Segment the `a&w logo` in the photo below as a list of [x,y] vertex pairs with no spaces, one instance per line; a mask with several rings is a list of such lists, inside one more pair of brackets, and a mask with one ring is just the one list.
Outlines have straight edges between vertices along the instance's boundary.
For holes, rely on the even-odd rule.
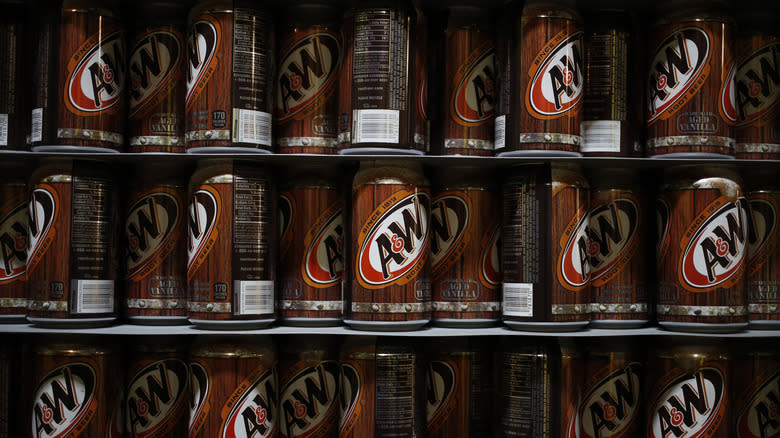
[[701,85],[701,81],[697,81],[703,74],[708,64],[710,56],[711,38],[705,30],[697,27],[688,27],[679,30],[668,37],[660,44],[650,65],[649,80],[649,106],[648,123],[651,123],[671,109],[671,114],[697,92]]
[[428,424],[433,423],[438,416],[445,415],[446,406],[447,406],[454,393],[456,380],[456,373],[453,367],[445,361],[439,361],[435,360],[430,362],[427,368],[426,379],[426,387],[427,403],[426,416]]
[[100,39],[91,38],[85,46],[81,47],[71,60],[69,66],[70,75],[68,80],[65,101],[70,110],[78,114],[91,114],[106,110],[118,104],[123,91],[124,47],[122,32],[116,31]]
[[313,433],[333,417],[339,408],[336,399],[339,393],[340,371],[340,364],[336,361],[324,361],[314,367],[308,367],[296,374],[282,390],[280,398],[282,415],[282,436],[289,437],[303,437]]
[[436,279],[455,263],[462,252],[470,236],[466,233],[470,219],[470,200],[462,194],[457,192],[446,192],[436,197],[433,202],[431,216],[431,261],[433,278]]
[[188,263],[187,270],[188,274],[192,274],[200,263],[199,259],[205,258],[210,250],[214,239],[211,239],[211,235],[215,233],[215,226],[217,218],[219,214],[220,205],[217,193],[207,189],[202,189],[194,192],[191,201],[189,209],[188,244]]
[[344,233],[342,207],[338,204],[327,210],[317,222],[310,233],[308,233],[304,240],[307,248],[303,265],[304,273],[303,279],[311,286],[319,288],[333,286],[340,282],[344,268],[343,251],[343,237]]
[[429,238],[429,225],[430,199],[428,193],[402,191],[384,202],[372,214],[361,230],[359,238],[362,243],[356,260],[359,284],[367,289],[377,289],[392,283],[404,284],[412,280],[421,269],[425,260]]
[[689,240],[681,242],[681,247],[685,248],[680,263],[681,268],[680,273],[684,285],[691,290],[708,290],[713,287],[723,284],[730,280],[735,281],[742,276],[738,274],[744,266],[747,242],[747,202],[743,197],[735,202],[727,202],[719,207],[713,212],[706,211],[699,217],[703,220],[696,230],[689,230],[684,236],[691,236]]
[[[558,43],[543,60],[535,60],[532,69],[533,78],[529,88],[528,101],[531,109],[541,117],[555,117],[568,111],[578,104],[583,96],[584,82],[584,75],[582,67],[582,46],[583,32],[576,32]],[[566,35],[562,33],[556,36],[553,40],[557,40]]]
[[127,238],[127,250],[126,263],[128,279],[143,272],[148,265],[161,263],[164,258],[164,251],[171,252],[173,247],[166,248],[167,243],[177,234],[181,220],[180,214],[181,206],[177,197],[169,193],[161,191],[151,193],[143,197],[133,204],[129,212],[125,226],[125,231]]
[[452,110],[456,116],[454,119],[467,126],[479,124],[491,118],[494,114],[495,86],[495,52],[494,48],[489,48],[470,65],[460,80],[452,99]]
[[40,187],[34,190],[31,196],[29,205],[28,228],[28,246],[27,251],[28,269],[38,262],[39,254],[42,256],[45,252],[42,248],[47,245],[50,240],[49,234],[58,212],[57,203],[53,194],[49,189]]
[[341,390],[339,394],[341,418],[340,419],[340,433],[350,429],[349,425],[355,414],[358,406],[358,402],[361,396],[362,386],[361,374],[356,367],[349,363],[341,363]]
[[581,425],[584,438],[600,438],[625,436],[634,423],[640,412],[640,394],[642,394],[641,381],[642,383],[641,368],[640,363],[631,363],[625,368],[613,372],[595,384],[585,397],[581,410]]
[[487,229],[482,239],[483,244],[482,247],[480,277],[481,280],[486,287],[497,287],[501,282],[501,265],[500,261],[501,245],[501,228],[498,223]]
[[[276,432],[276,421],[275,414],[277,407],[276,386],[277,378],[275,369],[265,371],[258,379],[250,384],[242,385],[239,389],[244,389],[238,398],[232,396],[226,408],[232,408],[227,416],[222,429],[221,438],[236,438],[253,437],[260,438],[274,436]],[[233,396],[239,396],[237,392]]]
[[748,249],[747,264],[750,270],[755,271],[761,268],[771,254],[777,242],[776,232],[778,217],[774,202],[768,199],[758,198],[753,198],[749,200],[748,216]]
[[189,411],[189,436],[195,436],[202,426],[205,420],[205,416],[209,410],[208,401],[211,389],[209,373],[204,366],[196,362],[189,363],[190,400]]
[[[594,208],[590,214],[589,225],[586,231],[589,240],[588,255],[591,271],[590,279],[596,287],[609,280],[609,273],[614,273],[613,268],[623,265],[628,262],[628,258],[623,256],[634,250],[633,242],[637,234],[638,224],[640,217],[638,203],[633,199],[627,197],[615,199],[610,203]],[[599,279],[606,275],[605,279]]]
[[558,277],[564,287],[571,290],[580,290],[586,286],[590,277],[590,266],[588,258],[590,245],[586,230],[588,225],[588,214],[581,214],[578,222],[575,222],[576,218],[568,225],[561,240],[562,251],[559,257],[558,266]]
[[213,72],[216,67],[216,61],[215,54],[220,44],[220,32],[217,23],[205,19],[194,21],[191,27],[188,41],[187,72],[187,91],[185,103],[188,108],[194,99],[206,85]]
[[762,47],[750,54],[739,64],[735,77],[737,119],[740,125],[745,125],[757,122],[764,116],[776,110],[778,101],[780,101],[780,63],[778,63],[778,53],[780,49],[780,42],[773,42]]
[[683,375],[674,380],[662,391],[660,396],[652,405],[648,434],[648,438],[690,438],[703,437],[706,430],[716,428],[725,393],[725,382],[722,372],[716,368],[704,367],[692,374]]
[[340,45],[335,35],[323,32],[319,32],[305,37],[287,51],[282,58],[278,75],[277,100],[277,121],[282,122],[296,115],[326,93],[334,91],[330,85],[336,81],[336,73],[340,60]]
[[126,400],[126,411],[127,429],[133,437],[165,436],[176,423],[174,416],[182,413],[186,402],[189,375],[187,364],[179,359],[165,359],[151,363],[134,376],[128,387],[128,392]]
[[86,427],[96,408],[93,404],[96,390],[96,373],[91,365],[81,362],[74,362],[59,367],[53,370],[42,379],[35,392],[32,413],[32,436],[36,438],[61,437],[69,436],[68,433],[75,432],[72,436],[76,436]]
[[26,264],[28,239],[27,221],[28,215],[28,205],[24,202],[14,208],[4,218],[0,219],[0,284],[18,277],[24,273]]
[[130,96],[129,110],[131,118],[159,96],[163,95],[168,85],[178,76],[182,58],[182,37],[178,33],[167,30],[155,30],[145,35],[134,47],[129,61],[128,70],[130,83],[129,98]]
[[737,438],[775,438],[780,437],[780,371],[764,381],[748,399],[741,411],[737,420]]

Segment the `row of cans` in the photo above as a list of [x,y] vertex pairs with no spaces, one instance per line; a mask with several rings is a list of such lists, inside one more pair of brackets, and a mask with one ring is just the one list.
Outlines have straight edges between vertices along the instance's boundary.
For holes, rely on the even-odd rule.
[[645,347],[632,338],[547,339],[514,337],[411,340],[391,337],[306,335],[274,339],[265,336],[197,337],[188,349],[189,341],[136,339],[119,348],[115,341],[79,337],[31,338],[26,347],[5,343],[0,360],[2,382],[0,436],[26,437],[83,436],[93,437],[150,436],[159,437],[380,437],[651,437],[690,436],[764,438],[778,434],[777,411],[780,358],[777,341],[764,339],[726,341],[701,338],[658,337]]
[[682,165],[665,170],[653,204],[650,176],[619,169],[594,169],[586,176],[576,164],[525,164],[496,170],[470,166],[435,167],[426,173],[419,162],[396,160],[363,160],[348,184],[354,169],[317,165],[275,169],[263,163],[227,159],[203,160],[189,177],[180,167],[142,164],[129,171],[131,184],[125,189],[123,220],[119,220],[119,182],[106,162],[45,158],[26,182],[23,169],[7,169],[2,199],[2,271],[0,305],[4,320],[24,318],[41,325],[99,325],[114,322],[121,307],[131,322],[154,324],[194,323],[205,328],[264,327],[280,318],[284,324],[314,326],[347,324],[369,330],[417,329],[429,323],[452,327],[492,326],[501,322],[522,330],[574,330],[586,327],[629,328],[642,326],[655,319],[666,329],[702,331],[739,331],[751,323],[754,328],[777,328],[780,321],[778,290],[780,187],[771,182],[772,169],[752,170],[747,190],[737,172],[729,166]]
[[[667,1],[655,8],[653,20],[643,20],[644,8],[580,5],[581,16],[574,0],[508,2],[498,10],[470,1],[424,10],[414,0],[356,2],[345,10],[328,1],[295,3],[277,11],[243,0],[202,1],[195,4],[144,0],[123,17],[117,3],[66,0],[10,5],[1,25],[0,60],[9,64],[0,94],[0,149],[31,149],[40,151],[233,152],[404,154],[527,155],[687,156],[780,159],[780,110],[775,61],[779,35],[774,23],[780,14],[763,4],[765,13],[730,13],[728,2]],[[31,66],[24,65],[28,50],[38,54]]]

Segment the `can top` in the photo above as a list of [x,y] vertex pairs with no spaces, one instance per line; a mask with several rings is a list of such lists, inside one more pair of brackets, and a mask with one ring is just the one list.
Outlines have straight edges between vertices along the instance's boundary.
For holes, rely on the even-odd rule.
[[641,189],[640,184],[640,175],[636,170],[621,168],[601,168],[597,169],[592,169],[587,172],[587,177],[593,189],[613,189],[632,188]]
[[154,0],[150,1],[143,1],[139,4],[135,4],[132,9],[134,28],[142,28],[151,24],[159,24],[182,25],[186,22],[189,5],[187,2],[180,2],[160,0]]
[[234,177],[239,176],[245,172],[251,172],[255,175],[264,173],[269,171],[268,167],[264,164],[248,161],[238,161],[230,159],[207,159],[199,162],[195,171],[192,175],[190,179],[191,184],[214,183],[224,183],[228,184],[234,182]]
[[525,2],[522,12],[522,16],[525,20],[531,17],[542,18],[557,18],[575,21],[581,23],[582,19],[579,13],[576,9],[575,0],[561,0],[557,1],[545,0],[529,0]]
[[191,350],[191,356],[195,357],[208,358],[238,359],[247,358],[264,358],[273,359],[275,356],[275,347],[272,339],[268,336],[261,336],[249,338],[244,337],[222,336],[219,335],[215,336],[210,336],[200,337],[194,341]]
[[340,10],[336,5],[331,2],[311,0],[294,0],[286,3],[283,13],[284,21],[285,25],[295,27],[299,26],[328,25],[334,25],[340,23]]
[[43,356],[64,356],[69,357],[88,356],[101,356],[118,353],[117,345],[107,342],[96,335],[77,335],[59,335],[47,336],[45,341],[43,340],[33,346],[33,350],[36,355]]
[[492,11],[490,9],[473,4],[451,4],[446,8],[447,20],[446,30],[467,29],[474,29],[489,32],[494,32],[495,28],[495,22]]
[[117,18],[119,14],[118,7],[118,0],[112,0],[100,1],[94,0],[63,0],[61,10],[76,13],[94,13],[106,17]]
[[735,169],[731,166],[727,165],[710,165],[706,166],[694,165],[679,165],[665,170],[663,182],[661,189],[665,190],[688,189],[719,189],[725,197],[734,198],[741,196],[742,192],[742,181]]
[[734,19],[729,10],[729,5],[727,0],[664,0],[654,5],[654,15],[656,18],[655,25],[662,25],[673,24],[680,21],[711,21],[733,23]]
[[460,166],[459,165],[447,167],[437,167],[430,172],[433,186],[440,190],[452,188],[471,188],[493,190],[497,188],[498,184],[495,171],[477,166],[470,166],[466,165]]
[[353,188],[361,185],[370,184],[412,184],[423,187],[430,185],[422,171],[422,164],[418,162],[395,160],[370,160],[370,161],[360,161],[360,167],[353,180]]

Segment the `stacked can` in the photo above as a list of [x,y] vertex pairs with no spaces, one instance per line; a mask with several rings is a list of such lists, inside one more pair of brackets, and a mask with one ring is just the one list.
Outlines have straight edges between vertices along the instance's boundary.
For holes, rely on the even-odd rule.
[[125,244],[124,263],[125,273],[126,313],[131,323],[168,324],[186,323],[187,313],[186,240],[185,202],[187,193],[186,178],[180,170],[158,165],[144,165],[135,169],[126,205],[124,230]]
[[332,154],[337,152],[338,81],[343,51],[338,23],[338,10],[333,4],[323,3],[292,4],[282,12],[285,18],[279,43],[279,66],[277,74],[275,116],[277,145],[279,153],[309,153]]
[[657,318],[661,326],[673,330],[714,332],[737,331],[747,326],[747,310],[745,304],[745,262],[748,244],[748,204],[743,195],[741,180],[728,166],[697,167],[693,166],[677,166],[666,171],[657,202],[658,217],[668,222],[658,224],[659,231]]
[[503,321],[511,328],[530,330],[563,331],[584,328],[589,322],[590,299],[588,285],[590,274],[590,265],[588,257],[588,216],[589,194],[588,184],[578,167],[562,164],[526,165],[512,168],[503,185],[503,210],[501,260],[503,283]]
[[27,81],[27,62],[25,58],[28,34],[25,12],[25,3],[21,1],[3,1],[3,13],[0,19],[0,60],[3,60],[3,68],[0,72],[0,151],[15,150],[23,150],[27,148],[26,131],[28,108],[27,90],[30,86]]
[[344,267],[344,244],[345,240],[344,199],[340,182],[335,171],[323,168],[304,167],[285,172],[279,198],[279,216],[284,222],[281,226],[279,276],[280,281],[279,310],[282,322],[291,325],[323,326],[340,324],[342,315],[342,282]]
[[732,431],[731,436],[750,438],[770,437],[778,433],[778,424],[776,420],[778,389],[780,382],[780,358],[778,344],[775,339],[760,339],[750,340],[740,339],[738,344],[732,340],[731,347],[734,352],[733,359],[731,384],[734,389],[734,404],[731,413]]
[[433,201],[430,226],[431,232],[430,252],[433,302],[433,323],[443,326],[470,327],[493,325],[500,321],[500,306],[501,268],[499,255],[501,223],[497,212],[501,209],[497,186],[486,172],[474,167],[453,167],[436,173],[434,179],[436,191]]
[[270,171],[264,167],[230,160],[207,160],[201,162],[190,180],[190,192],[187,269],[190,322],[200,327],[221,328],[258,327],[270,324],[275,318],[274,300],[276,251],[275,220],[275,192]]
[[768,169],[764,170],[752,169],[746,176],[746,196],[749,204],[747,226],[747,249],[746,270],[747,282],[746,299],[748,310],[748,317],[751,328],[780,328],[780,296],[778,292],[780,285],[780,245],[777,244],[780,231],[780,186],[774,180],[775,171]]
[[0,171],[4,177],[0,189],[0,321],[9,322],[24,322],[27,308],[26,289],[26,267],[28,240],[28,209],[29,195],[25,179],[23,166],[11,165],[2,165]]
[[184,152],[184,99],[186,91],[186,84],[184,76],[185,59],[187,55],[185,40],[186,12],[185,5],[154,0],[149,2],[142,2],[138,10],[132,35],[132,50],[129,56],[127,71],[128,77],[128,152]]
[[736,112],[734,104],[734,80],[735,66],[733,56],[734,20],[724,12],[727,6],[725,1],[693,1],[668,0],[657,6],[661,17],[652,24],[649,33],[649,56],[647,126],[647,155],[655,157],[733,157],[735,153],[733,126],[736,121]]
[[554,2],[543,0],[532,0],[525,3],[515,39],[516,43],[512,55],[512,138],[505,139],[505,149],[498,155],[580,155],[581,136],[580,131],[583,92],[585,85],[582,19],[574,9],[572,0],[561,0]]
[[117,316],[115,279],[117,272],[115,256],[115,243],[117,232],[116,192],[110,169],[105,163],[94,161],[59,159],[44,159],[30,180],[31,191],[29,205],[27,268],[29,310],[27,319],[36,324],[62,326],[101,325],[114,321]]
[[187,152],[251,152],[268,153],[272,151],[272,133],[273,91],[276,67],[274,21],[269,11],[259,4],[240,0],[202,0],[191,9],[189,16],[187,87],[185,102],[186,121],[185,138]]
[[31,142],[33,151],[65,152],[70,151],[105,152],[122,152],[124,147],[125,108],[124,71],[126,51],[124,33],[114,2],[64,0],[53,4],[40,5],[41,20],[35,52],[37,56],[33,71],[35,93],[32,100]]
[[494,149],[496,154],[502,154],[505,149],[507,139],[515,139],[512,129],[514,125],[511,114],[512,106],[512,69],[513,47],[515,43],[517,22],[521,12],[521,2],[514,0],[504,0],[496,25],[497,30],[496,39],[496,56],[495,61],[496,67],[494,121]]

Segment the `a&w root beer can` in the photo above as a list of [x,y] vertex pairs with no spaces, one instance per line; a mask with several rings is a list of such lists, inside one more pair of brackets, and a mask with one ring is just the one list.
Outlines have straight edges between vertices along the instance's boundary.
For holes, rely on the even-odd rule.
[[0,185],[0,322],[24,322],[27,309],[26,288],[26,267],[28,239],[28,212],[29,194],[26,181],[17,164],[10,165],[7,164],[0,166],[0,171],[4,177],[3,181]]
[[275,219],[275,196],[270,170],[263,167],[231,160],[208,160],[200,163],[190,180],[190,202],[188,210],[188,260],[187,269],[190,322],[202,327],[217,328],[258,327],[270,324],[275,318],[274,300],[276,252]]
[[734,389],[734,403],[730,413],[732,421],[732,436],[743,438],[763,438],[775,436],[780,432],[780,425],[777,421],[778,396],[780,398],[780,347],[776,339],[766,338],[764,339],[748,339],[731,340],[730,348],[733,352],[731,385]]
[[746,196],[748,200],[748,246],[746,264],[747,287],[746,296],[750,328],[762,328],[773,329],[780,328],[780,247],[778,240],[780,236],[780,185],[774,179],[775,171],[771,169],[763,170],[751,170],[746,176]]
[[4,61],[3,68],[0,72],[0,152],[27,149],[25,137],[29,111],[28,104],[28,99],[30,84],[28,80],[28,61],[27,57],[28,39],[32,33],[26,20],[26,2],[13,0],[2,2],[3,14],[0,18],[0,59]]

